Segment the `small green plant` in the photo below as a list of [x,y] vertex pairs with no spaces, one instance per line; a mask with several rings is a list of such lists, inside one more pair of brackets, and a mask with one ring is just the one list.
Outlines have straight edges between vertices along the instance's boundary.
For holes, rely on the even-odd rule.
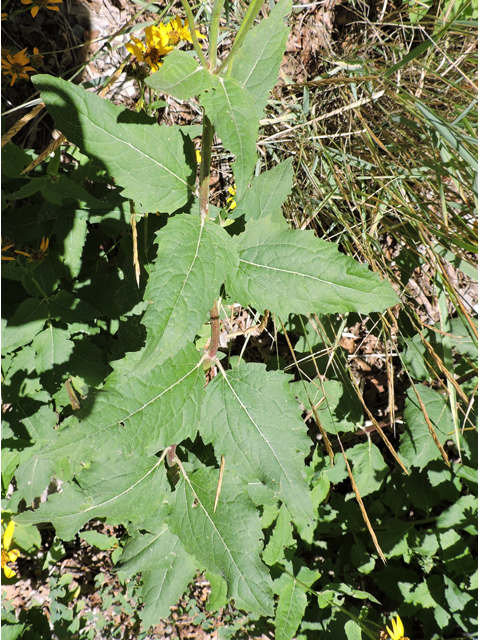
[[[456,624],[471,633],[474,607],[471,546],[474,533],[475,453],[466,420],[456,420],[450,399],[422,384],[432,373],[425,366],[426,340],[408,336],[402,344],[404,359],[416,382],[408,392],[398,453],[379,427],[383,450],[369,439],[345,448],[339,436],[361,428],[364,409],[337,356],[331,379],[305,375],[295,382],[281,370],[218,353],[220,321],[227,320],[224,306],[238,303],[274,320],[276,331],[297,336],[295,353],[316,353],[340,336],[346,321],[338,314],[374,314],[379,323],[399,299],[391,284],[313,232],[291,229],[281,209],[294,183],[292,158],[256,173],[258,128],[285,51],[292,0],[279,0],[263,20],[255,20],[263,2],[251,2],[227,58],[217,59],[222,0],[214,0],[206,56],[203,51],[190,7],[184,3],[189,23],[176,23],[197,54],[173,48],[173,26],[148,33],[147,47],[135,39],[130,47],[141,89],[141,105],[149,113],[162,93],[180,100],[198,99],[203,115],[202,126],[161,126],[148,114],[120,108],[74,84],[43,74],[32,79],[55,123],[69,142],[70,164],[62,165],[59,150],[28,179],[21,174],[33,156],[9,142],[5,148],[6,203],[22,202],[5,224],[6,321],[3,332],[7,451],[2,472],[4,495],[13,479],[15,491],[3,505],[21,526],[51,521],[60,540],[70,540],[92,519],[125,526],[129,537],[117,564],[125,581],[141,573],[141,587],[128,593],[144,603],[140,613],[145,629],[167,615],[200,569],[211,585],[209,609],[218,609],[234,599],[236,607],[275,625],[277,640],[328,633],[340,638],[378,638],[380,614],[402,607],[402,616],[417,614],[431,635]],[[452,367],[468,373],[474,356],[475,325],[454,321],[445,313],[435,330],[443,356],[453,352],[445,334],[459,338]],[[209,192],[211,155],[214,132],[233,156],[231,196],[222,209],[211,205]],[[54,584],[56,632],[75,633],[67,576]],[[470,377],[460,383],[452,375],[451,388],[465,405],[475,386]],[[62,489],[33,511],[27,511],[55,476]],[[302,405],[315,422],[320,439],[315,447],[302,417]],[[334,488],[345,481],[354,488],[347,500]],[[199,179],[194,139],[201,133]],[[432,570],[440,560],[449,569],[443,576]],[[362,588],[363,581],[375,573],[374,588]],[[451,458],[463,451],[465,458],[449,469]],[[422,569],[421,581],[405,564]],[[459,588],[459,572],[467,576]]]

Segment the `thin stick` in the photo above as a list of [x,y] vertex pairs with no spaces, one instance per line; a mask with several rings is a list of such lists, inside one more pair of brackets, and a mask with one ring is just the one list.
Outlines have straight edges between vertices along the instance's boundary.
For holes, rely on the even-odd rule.
[[202,221],[207,222],[209,215],[209,191],[210,173],[211,151],[214,132],[214,128],[208,117],[204,113],[201,152],[200,179],[200,186],[199,190],[200,202],[200,216]]
[[209,349],[207,354],[209,359],[214,359],[218,349],[220,334],[220,325],[219,318],[218,303],[216,299],[210,312],[211,322],[211,337]]
[[351,483],[353,489],[363,517],[374,544],[384,564],[386,564],[386,559],[378,542],[378,540],[369,520],[368,515],[365,508],[357,486],[354,480],[352,472],[347,458],[340,438],[337,433],[337,436],[342,452]]
[[223,478],[224,471],[225,467],[225,459],[223,455],[221,455],[221,462],[219,476],[215,498],[214,507],[213,512],[215,513],[220,495]]
[[27,114],[21,118],[2,136],[1,141],[1,148],[3,148],[7,142],[9,142],[13,136],[21,130],[25,124],[26,124],[36,116],[46,105],[42,102],[36,106]]

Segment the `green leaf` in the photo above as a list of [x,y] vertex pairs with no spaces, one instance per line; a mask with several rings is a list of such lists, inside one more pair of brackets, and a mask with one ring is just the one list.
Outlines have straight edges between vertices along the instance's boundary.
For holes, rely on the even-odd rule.
[[17,480],[17,489],[20,495],[25,501],[29,505],[45,491],[49,485],[52,477],[55,473],[56,467],[54,462],[34,456],[19,465],[15,473]]
[[354,464],[353,469],[353,476],[358,489],[362,498],[371,493],[380,489],[384,479],[388,472],[388,468],[378,447],[370,441],[356,445],[347,451],[347,458]]
[[[33,81],[37,89],[41,91],[43,99],[57,126],[68,139],[79,147],[82,152],[92,158],[99,167],[115,178],[116,184],[124,187],[123,196],[134,200],[147,211],[161,210],[170,214],[190,200],[195,180],[193,148],[189,139],[184,137],[176,127],[159,127],[155,120],[119,107],[69,82],[46,75],[36,75]],[[185,146],[188,150],[190,164],[185,157]]]
[[118,568],[127,572],[130,577],[142,571],[142,583],[141,594],[144,604],[141,614],[144,627],[148,628],[158,623],[159,618],[167,618],[170,614],[170,607],[176,604],[185,591],[193,577],[196,567],[195,559],[184,550],[177,536],[170,532],[166,524],[162,523],[155,532],[135,535],[127,544],[120,559]]
[[62,430],[54,441],[42,453],[43,457],[68,458],[86,463],[95,460],[107,460],[111,455],[115,459],[128,458],[132,455],[153,454],[186,438],[194,438],[197,430],[204,385],[204,373],[199,364],[198,354],[193,345],[188,345],[172,359],[165,361],[160,368],[141,373],[138,369],[139,353],[129,353],[125,359],[115,365],[113,373],[109,376],[103,389],[84,401],[82,410],[76,413],[80,424]]
[[43,327],[48,316],[48,310],[45,301],[35,298],[28,298],[19,304],[19,306],[13,315],[8,321],[2,332],[2,352],[8,353],[21,346],[27,345],[32,341],[36,334],[40,332]]
[[109,517],[109,523],[127,525],[129,521],[134,522],[139,529],[150,519],[152,513],[159,513],[164,507],[164,501],[169,496],[170,491],[163,463],[158,458],[134,457],[123,459],[121,465],[116,455],[112,460],[92,464],[90,469],[85,470],[76,476],[77,484],[65,483],[62,487],[62,493],[53,495],[34,512],[25,512],[15,517],[19,524],[32,524],[42,522],[52,522],[56,529],[57,536],[63,540],[70,540],[86,522],[94,518]]
[[208,312],[219,293],[220,287],[226,275],[235,269],[237,262],[233,241],[224,230],[212,222],[202,223],[198,216],[179,215],[169,220],[168,225],[157,233],[158,252],[154,267],[151,271],[144,298],[150,302],[142,322],[148,330],[146,348],[139,366],[146,369],[156,366],[175,353],[189,341],[193,340],[200,327],[208,318]]
[[210,584],[211,589],[206,606],[207,611],[216,611],[228,603],[227,592],[227,584],[224,578],[214,573],[207,571],[205,574],[205,578]]
[[348,640],[362,640],[362,628],[356,621],[352,620],[348,620],[345,624],[345,633]]
[[45,176],[38,178],[33,178],[17,191],[7,196],[7,199],[11,199],[15,200],[28,197],[28,196],[40,191],[47,201],[53,204],[61,205],[65,199],[75,199],[79,205],[97,210],[111,208],[107,202],[102,202],[90,194],[82,187],[72,180],[63,175],[56,175],[54,176]]
[[60,253],[60,258],[64,265],[68,268],[69,274],[72,279],[78,276],[82,267],[82,254],[88,230],[87,225],[87,212],[78,211],[73,218],[60,216],[55,222],[54,227],[54,231],[57,237],[57,244],[63,243],[63,249]]
[[242,198],[250,180],[257,160],[256,141],[259,124],[258,119],[255,115],[255,97],[235,80],[231,78],[219,78],[219,82],[216,87],[202,94],[199,99],[207,115],[213,123],[224,147],[232,152],[237,157],[232,166],[235,179],[238,200]]
[[389,528],[385,531],[378,531],[378,538],[379,544],[384,553],[387,558],[398,556],[408,553],[409,548],[408,541],[408,535],[413,525],[410,524],[395,518],[389,520]]
[[[323,382],[319,390],[317,382],[311,383],[309,387],[312,402],[319,403],[324,392],[325,401],[321,404],[317,410],[317,414],[323,427],[327,432],[334,435],[343,431],[347,432],[355,430],[361,422],[363,418],[363,407],[351,384],[345,384],[338,380],[328,380]],[[310,407],[310,402],[305,406]]]
[[74,348],[74,343],[70,338],[70,332],[66,330],[54,327],[50,323],[46,329],[37,334],[34,339],[32,344],[36,351],[36,359],[35,361],[37,373],[42,373],[52,368],[56,365],[68,362]]
[[382,310],[397,303],[398,299],[388,281],[380,281],[379,276],[351,258],[340,253],[336,245],[316,238],[313,231],[286,230],[269,216],[262,219],[262,225],[253,219],[247,224],[245,233],[234,239],[238,244],[240,265],[236,275],[227,279],[229,294],[244,306],[252,305],[257,309],[267,309],[285,318],[291,313],[335,313],[353,311],[364,313]]
[[291,517],[289,511],[283,504],[280,510],[274,530],[266,547],[262,556],[263,560],[267,565],[272,566],[278,562],[284,561],[284,553],[285,547],[295,546],[295,541],[292,534],[293,528],[290,521]]
[[85,540],[89,545],[94,546],[101,550],[106,550],[110,549],[114,547],[118,544],[118,539],[114,536],[110,536],[97,532],[99,531],[86,531],[79,534],[79,537]]
[[291,640],[295,633],[303,617],[307,604],[307,598],[305,592],[296,583],[296,579],[291,579],[283,588],[280,592],[279,599],[276,612],[275,623],[276,630],[275,635],[275,640]]
[[[405,405],[404,417],[406,428],[400,439],[400,445],[398,453],[402,461],[407,467],[414,466],[423,469],[430,461],[441,457],[440,452],[434,441],[430,432],[421,406],[414,390],[410,388],[407,393],[407,399]],[[448,399],[442,396],[432,389],[416,384],[415,388],[441,444],[445,443],[449,433],[455,430],[452,422]]]
[[187,482],[182,477],[177,485],[173,500],[173,510],[168,521],[173,531],[181,540],[187,551],[192,554],[211,571],[224,577],[228,586],[228,598],[234,598],[238,608],[264,615],[271,615],[273,611],[273,598],[269,573],[260,560],[259,555],[262,536],[259,517],[254,505],[243,490],[237,479],[230,481],[227,472],[224,476],[217,510],[213,511],[219,471],[204,469],[199,469],[191,475]]
[[96,387],[104,382],[106,376],[111,372],[111,367],[105,363],[101,350],[85,338],[74,338],[74,350],[70,362],[70,373],[82,381],[82,383],[88,387]]
[[246,364],[227,372],[225,376],[219,375],[208,385],[200,429],[205,441],[213,444],[217,456],[224,455],[227,469],[249,481],[259,480],[274,491],[275,495],[285,503],[297,524],[308,526],[313,516],[313,511],[308,486],[305,479],[304,460],[308,454],[311,444],[286,377],[282,372],[265,370],[265,366],[260,364]]
[[86,302],[80,299],[71,293],[61,289],[58,293],[50,297],[48,301],[48,309],[51,319],[59,320],[66,323],[85,322],[96,320],[101,315],[98,310]]
[[437,520],[437,527],[440,529],[450,529],[448,528],[467,530],[467,527],[472,524],[476,524],[478,509],[478,505],[475,496],[468,494],[460,497],[457,502],[441,513]]
[[356,570],[363,574],[368,574],[374,571],[376,563],[375,557],[373,557],[370,553],[366,551],[365,547],[361,544],[351,546],[350,556],[353,564]]
[[146,79],[145,84],[155,90],[172,96],[180,100],[187,100],[202,93],[204,91],[212,88],[218,79],[200,66],[193,57],[186,52],[176,49],[174,49],[166,58],[159,70],[151,76]]
[[284,18],[291,10],[292,0],[279,0],[272,9],[268,18],[261,21],[259,25],[249,32],[234,59],[231,74],[241,85],[255,96],[255,110],[257,118],[261,118],[268,99],[269,92],[276,85],[280,66],[284,53],[289,30],[284,23]]
[[235,217],[244,215],[246,221],[253,219],[258,220],[272,213],[273,220],[283,222],[286,227],[287,223],[283,216],[281,208],[291,190],[292,186],[293,174],[292,159],[288,159],[269,170],[253,178],[250,186],[247,190],[243,199],[238,203],[234,213]]
[[12,178],[20,177],[21,171],[32,161],[31,150],[28,154],[27,151],[16,146],[10,141],[4,146],[2,153],[2,174]]

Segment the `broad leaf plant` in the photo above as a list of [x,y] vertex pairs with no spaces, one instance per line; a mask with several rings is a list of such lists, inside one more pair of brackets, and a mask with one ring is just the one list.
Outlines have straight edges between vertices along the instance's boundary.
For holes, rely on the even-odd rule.
[[[20,185],[8,198],[19,199],[39,190],[46,199],[39,210],[28,205],[21,218],[9,223],[27,242],[53,233],[58,241],[45,260],[30,260],[28,251],[4,268],[15,310],[4,324],[3,343],[6,401],[15,400],[14,408],[6,414],[7,432],[22,442],[5,459],[4,478],[18,478],[11,510],[21,501],[39,507],[14,516],[18,525],[52,522],[60,539],[70,540],[93,518],[124,526],[129,535],[119,565],[131,575],[143,573],[144,625],[154,624],[177,600],[200,569],[212,584],[211,600],[221,604],[233,599],[237,608],[263,616],[276,616],[278,638],[293,636],[318,573],[304,566],[295,572],[283,553],[295,534],[308,544],[313,543],[321,494],[312,479],[313,447],[290,376],[255,362],[228,366],[219,353],[220,310],[225,302],[255,309],[260,316],[269,313],[280,328],[292,314],[380,313],[399,302],[390,284],[310,231],[292,230],[281,209],[294,181],[291,159],[255,176],[257,134],[271,90],[275,85],[286,42],[291,0],[279,0],[264,19],[256,20],[262,1],[252,1],[227,58],[216,59],[222,0],[214,1],[206,56],[198,40],[191,10],[185,3],[195,54],[175,48],[145,83],[152,91],[182,100],[198,99],[203,115],[199,180],[193,138],[199,135],[198,126],[168,126],[149,116],[117,106],[74,83],[40,74],[32,79],[57,127],[75,149],[70,152],[79,169],[66,175],[58,172],[58,153],[49,160],[48,172]],[[214,132],[232,157],[236,208],[220,210],[209,203],[210,167]],[[110,271],[108,249],[98,259],[95,226],[104,225],[126,256],[123,268]],[[7,174],[16,179],[31,157],[9,143]],[[355,455],[365,457],[385,475],[380,453],[374,445],[362,445]],[[37,499],[54,475],[62,488],[40,504]],[[330,460],[322,439],[313,457]],[[131,264],[133,254],[140,252],[141,270],[136,275]],[[328,432],[335,433],[335,419],[324,414]],[[265,548],[263,530],[277,522]],[[110,353],[108,366],[99,355],[106,346]],[[139,224],[132,245],[129,223]],[[106,327],[119,338],[106,343]],[[95,186],[88,191],[82,185],[87,176]],[[96,266],[85,278],[85,264]]]

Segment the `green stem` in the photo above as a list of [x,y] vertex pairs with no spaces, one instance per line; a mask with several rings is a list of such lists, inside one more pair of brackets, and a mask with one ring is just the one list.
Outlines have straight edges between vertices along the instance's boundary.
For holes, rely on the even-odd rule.
[[199,191],[200,199],[200,216],[202,221],[207,222],[209,215],[209,189],[210,173],[211,151],[214,132],[214,128],[208,117],[204,113],[203,124],[203,129],[201,151],[200,180],[200,187]]
[[217,64],[217,49],[219,29],[219,22],[224,0],[215,0],[210,24],[209,37],[209,48],[208,57],[211,69],[215,69]]
[[204,55],[202,49],[195,32],[195,19],[193,13],[187,0],[181,0],[182,4],[187,16],[189,26],[190,34],[192,38],[192,43],[203,67],[206,69],[209,69],[209,64]]
[[240,47],[262,6],[264,0],[255,0],[249,7],[242,23],[238,31],[230,53],[218,68],[212,72],[217,75],[220,74],[228,63],[230,69],[236,52]]

